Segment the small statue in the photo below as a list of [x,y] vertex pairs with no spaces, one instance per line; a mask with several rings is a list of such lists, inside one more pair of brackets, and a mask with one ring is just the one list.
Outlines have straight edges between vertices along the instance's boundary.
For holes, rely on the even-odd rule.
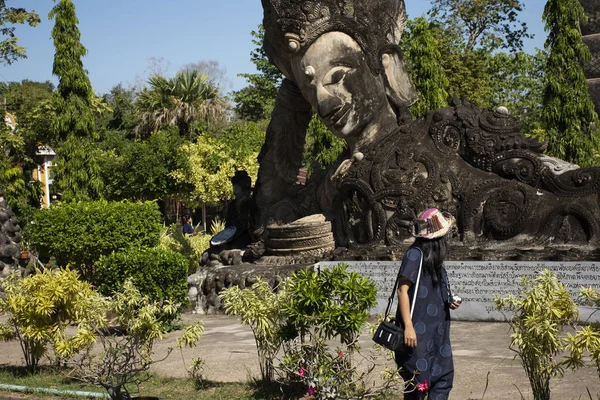
[[246,171],[236,171],[234,176],[231,179],[234,195],[234,200],[228,206],[225,219],[225,228],[235,228],[235,234],[228,243],[237,244],[240,248],[246,246],[250,241],[251,218],[252,208],[252,194],[251,179]]

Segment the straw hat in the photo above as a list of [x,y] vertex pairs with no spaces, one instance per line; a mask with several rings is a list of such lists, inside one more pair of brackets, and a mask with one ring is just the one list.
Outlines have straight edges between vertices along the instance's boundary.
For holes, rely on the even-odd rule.
[[448,212],[442,212],[435,208],[431,208],[426,210],[419,215],[414,223],[412,231],[412,235],[417,238],[434,239],[446,235],[455,222],[455,218]]

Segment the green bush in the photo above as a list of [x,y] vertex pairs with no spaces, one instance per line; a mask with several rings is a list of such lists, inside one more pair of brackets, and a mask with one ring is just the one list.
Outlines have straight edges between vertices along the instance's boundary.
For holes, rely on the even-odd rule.
[[83,270],[88,280],[91,276],[90,268],[99,257],[132,246],[138,247],[142,246],[151,247],[158,245],[161,229],[161,215],[155,202],[140,203],[96,201],[92,202],[66,203],[60,206],[35,212],[32,224],[27,226],[27,236],[43,260],[53,255],[61,266],[71,265]]
[[[96,342],[93,327],[105,324],[105,301],[88,283],[80,280],[77,272],[70,270],[53,270],[47,269],[22,279],[19,272],[14,272],[2,281],[3,296],[0,300],[0,314],[7,317],[0,324],[0,340],[19,339],[27,367],[32,370],[36,369],[41,358],[45,355],[53,355],[57,361],[66,359]],[[77,329],[75,333],[66,331],[70,325],[76,325]],[[53,354],[48,354],[47,350],[50,345],[54,349]]]
[[111,295],[115,292],[121,291],[124,283],[130,277],[133,284],[139,289],[141,293],[155,301],[170,300],[175,303],[185,304],[187,300],[187,282],[188,260],[182,255],[173,251],[158,248],[136,247],[130,247],[99,259],[97,263],[93,282],[97,285],[100,292],[105,295]]

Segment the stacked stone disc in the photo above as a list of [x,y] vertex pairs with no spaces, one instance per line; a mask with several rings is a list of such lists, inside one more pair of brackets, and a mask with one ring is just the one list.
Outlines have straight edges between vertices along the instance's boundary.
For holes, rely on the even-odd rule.
[[592,54],[592,59],[585,65],[585,72],[588,83],[591,96],[596,107],[596,111],[600,114],[600,1],[596,0],[579,0],[584,9],[588,17],[588,23],[580,25],[584,43],[588,46]]
[[4,196],[0,189],[0,276],[4,276],[9,273],[10,270],[18,267],[18,258],[20,251],[21,232],[16,220],[12,212],[7,206]]
[[325,220],[324,215],[318,214],[297,220],[289,224],[279,225],[271,225],[267,227],[268,237],[266,244],[268,254],[275,256],[303,256],[308,255],[321,256],[325,253],[334,249],[335,245],[331,222]]

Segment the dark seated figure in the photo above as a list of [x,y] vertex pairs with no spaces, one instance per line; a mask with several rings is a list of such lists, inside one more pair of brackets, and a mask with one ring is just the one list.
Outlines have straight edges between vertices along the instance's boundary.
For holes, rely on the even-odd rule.
[[234,236],[230,239],[230,247],[241,248],[250,243],[251,218],[252,210],[252,196],[251,179],[246,171],[236,171],[234,176],[231,180],[235,199],[228,205],[225,218],[225,228],[232,227],[236,228]]
[[235,198],[228,206],[225,213],[225,229],[224,229],[211,238],[211,248],[204,253],[201,263],[201,265],[217,266],[218,265],[232,265],[241,263],[244,251],[251,241],[251,234],[252,198],[251,179],[246,171],[237,171],[231,180]]

